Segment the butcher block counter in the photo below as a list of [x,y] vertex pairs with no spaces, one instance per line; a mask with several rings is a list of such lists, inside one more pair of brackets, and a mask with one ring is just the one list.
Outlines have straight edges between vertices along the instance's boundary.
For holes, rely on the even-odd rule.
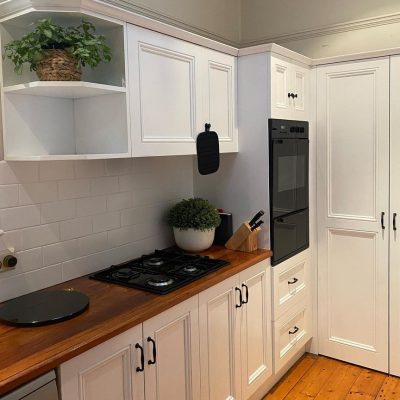
[[52,287],[44,290],[65,289],[73,288],[86,294],[90,300],[89,309],[82,314],[70,320],[42,327],[26,328],[8,326],[0,323],[0,395],[1,395],[58,366],[62,363],[133,327],[224,280],[271,256],[271,252],[267,250],[258,250],[252,253],[238,252],[215,246],[200,254],[227,260],[230,264],[202,278],[166,295],[158,295],[143,291],[81,277]]

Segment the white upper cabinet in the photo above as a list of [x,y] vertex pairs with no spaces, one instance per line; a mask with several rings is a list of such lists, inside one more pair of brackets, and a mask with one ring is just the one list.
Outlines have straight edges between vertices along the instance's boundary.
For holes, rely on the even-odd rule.
[[308,120],[308,100],[310,79],[309,78],[310,73],[308,68],[276,57],[271,55],[271,118],[298,120]]
[[236,61],[234,57],[221,54],[178,39],[135,26],[128,25],[128,47],[132,127],[131,131],[133,156],[152,156],[196,154],[196,136],[203,131],[206,123],[211,122],[213,129],[219,134],[221,151],[237,151],[236,102]]
[[211,123],[211,130],[217,132],[219,139],[221,152],[238,152],[238,132],[236,115],[237,99],[237,87],[236,72],[237,60],[235,57],[210,50],[204,49],[202,58],[203,62],[208,64],[203,69],[206,73],[206,81],[204,85],[204,120]]
[[34,72],[29,72],[29,66],[25,64],[22,75],[15,74],[13,64],[7,58],[2,61],[2,71],[1,75],[4,155],[6,160],[45,160],[129,157],[131,150],[129,130],[129,114],[127,109],[126,50],[126,25],[122,22],[106,18],[102,18],[75,12],[65,13],[35,11],[20,14],[14,18],[1,22],[1,49],[4,54],[4,46],[11,41],[20,38],[32,30],[37,21],[44,18],[51,18],[53,22],[63,26],[78,26],[83,18],[90,21],[95,25],[97,33],[103,34],[112,50],[112,62],[101,64],[93,70],[87,67],[83,69],[82,81],[68,81],[62,82],[40,81]]

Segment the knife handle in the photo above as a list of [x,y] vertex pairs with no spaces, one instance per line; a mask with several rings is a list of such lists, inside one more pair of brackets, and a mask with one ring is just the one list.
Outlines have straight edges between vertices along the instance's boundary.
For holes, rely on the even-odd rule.
[[258,222],[254,224],[251,228],[251,231],[254,231],[255,230],[265,222],[263,220],[259,220]]
[[260,217],[264,215],[264,211],[262,210],[261,210],[250,220],[249,225],[252,227]]

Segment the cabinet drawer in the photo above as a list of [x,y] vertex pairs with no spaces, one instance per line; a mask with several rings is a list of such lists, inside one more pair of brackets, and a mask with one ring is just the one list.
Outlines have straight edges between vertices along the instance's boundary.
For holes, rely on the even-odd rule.
[[274,324],[274,372],[277,373],[296,353],[311,337],[311,313],[309,304],[304,299],[304,301],[277,321]]
[[277,320],[285,313],[305,298],[309,291],[309,255],[307,250],[276,266],[272,268],[273,274],[273,320]]

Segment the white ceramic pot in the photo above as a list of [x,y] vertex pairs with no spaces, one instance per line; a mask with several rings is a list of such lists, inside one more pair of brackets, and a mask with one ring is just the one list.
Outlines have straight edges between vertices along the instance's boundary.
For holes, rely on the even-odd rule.
[[180,228],[173,227],[174,236],[177,246],[186,251],[193,252],[199,252],[208,249],[212,244],[214,239],[215,233],[215,228],[203,231],[190,228],[191,229],[184,230],[178,229]]

